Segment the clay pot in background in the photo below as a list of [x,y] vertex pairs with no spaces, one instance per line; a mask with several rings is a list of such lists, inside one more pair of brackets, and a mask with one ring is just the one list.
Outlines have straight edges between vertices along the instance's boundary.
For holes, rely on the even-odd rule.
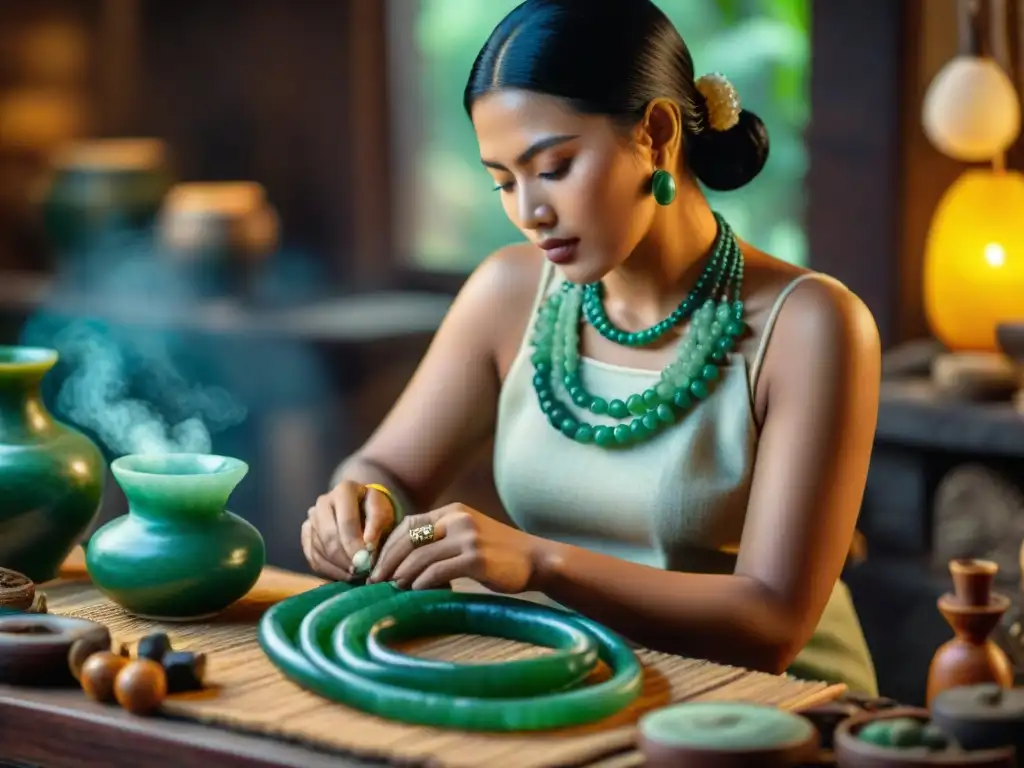
[[39,192],[39,204],[46,233],[52,245],[63,254],[81,258],[112,235],[147,231],[154,223],[161,204],[172,183],[164,142],[154,139],[98,139],[71,143],[52,157],[50,174]]
[[249,281],[278,247],[279,219],[262,186],[253,182],[233,182],[194,182],[178,184],[169,191],[163,203],[158,220],[158,236],[161,249],[179,273],[188,279],[200,292],[218,294],[245,292]]

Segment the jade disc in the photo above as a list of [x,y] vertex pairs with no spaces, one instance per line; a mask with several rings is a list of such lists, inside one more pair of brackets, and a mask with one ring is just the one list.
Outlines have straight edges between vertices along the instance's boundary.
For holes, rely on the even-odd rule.
[[731,751],[771,750],[799,745],[815,737],[816,733],[812,724],[804,718],[773,707],[735,702],[694,702],[669,706],[649,713],[639,721],[639,730],[645,739],[666,747],[699,750]]

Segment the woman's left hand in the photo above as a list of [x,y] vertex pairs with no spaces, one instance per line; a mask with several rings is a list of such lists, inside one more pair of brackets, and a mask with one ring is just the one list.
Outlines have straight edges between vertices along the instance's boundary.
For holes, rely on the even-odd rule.
[[[510,594],[531,590],[535,574],[535,560],[534,537],[491,519],[478,511],[461,504],[452,504],[430,512],[406,517],[387,538],[378,561],[367,583],[395,581],[403,588],[421,589],[444,588],[455,578],[470,578],[494,592]],[[415,546],[410,532],[426,535],[425,543]]]

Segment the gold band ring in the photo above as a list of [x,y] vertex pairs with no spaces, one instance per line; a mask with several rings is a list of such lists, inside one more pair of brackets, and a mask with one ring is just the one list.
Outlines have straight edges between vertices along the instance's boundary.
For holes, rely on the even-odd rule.
[[418,548],[434,542],[435,538],[435,526],[431,523],[426,524],[409,530],[409,537],[412,543],[413,549]]
[[400,506],[391,491],[381,484],[374,483],[364,484],[361,490],[360,497],[360,503],[364,500],[366,493],[370,490],[376,490],[385,496],[391,504],[394,515],[394,524],[396,525],[401,522],[404,516]]

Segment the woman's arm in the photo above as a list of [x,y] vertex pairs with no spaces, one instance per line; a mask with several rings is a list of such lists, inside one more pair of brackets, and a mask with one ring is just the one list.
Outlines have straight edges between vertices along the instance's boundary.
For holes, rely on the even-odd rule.
[[779,673],[785,670],[813,633],[841,571],[851,543],[865,484],[876,422],[880,373],[880,343],[872,316],[858,298],[837,284],[809,280],[793,291],[780,314],[764,365],[758,396],[767,406],[758,448],[750,498],[737,565],[733,576],[666,572],[570,546],[533,538],[537,572],[532,585],[560,603],[578,610],[652,648]]
[[520,339],[528,321],[525,313],[537,288],[539,260],[520,246],[510,246],[493,254],[478,267],[463,286],[403,393],[367,442],[343,463],[332,480],[336,484],[346,480],[360,484],[380,482],[395,494],[408,512],[429,507],[467,461],[493,433],[500,384],[496,351],[512,333]]

